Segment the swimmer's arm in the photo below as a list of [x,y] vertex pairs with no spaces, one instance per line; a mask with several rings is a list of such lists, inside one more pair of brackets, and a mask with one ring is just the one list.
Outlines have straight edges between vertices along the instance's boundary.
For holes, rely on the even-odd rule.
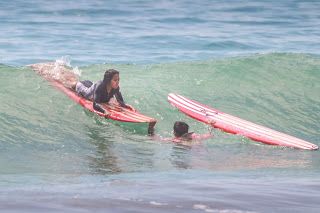
[[194,134],[192,137],[192,139],[197,140],[204,140],[209,139],[214,137],[214,135],[210,132],[211,133],[201,134]]

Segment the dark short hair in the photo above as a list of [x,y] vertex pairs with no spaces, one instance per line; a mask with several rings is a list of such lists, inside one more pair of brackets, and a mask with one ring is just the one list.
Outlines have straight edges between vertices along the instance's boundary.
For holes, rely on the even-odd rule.
[[103,82],[105,83],[109,83],[115,74],[119,74],[119,71],[118,71],[114,69],[109,69],[105,71]]
[[188,133],[189,125],[187,123],[180,121],[176,121],[174,124],[173,130],[174,128],[174,134],[176,137],[180,137],[187,133]]

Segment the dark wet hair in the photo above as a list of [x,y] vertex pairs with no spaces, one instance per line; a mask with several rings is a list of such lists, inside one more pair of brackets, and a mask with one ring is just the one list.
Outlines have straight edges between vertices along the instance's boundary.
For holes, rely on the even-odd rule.
[[109,69],[105,71],[103,82],[107,84],[110,83],[111,80],[115,74],[119,74],[119,71],[118,71],[114,69]]
[[189,127],[190,126],[186,123],[181,121],[176,121],[174,124],[173,130],[174,128],[174,134],[176,137],[180,137],[187,133],[188,133]]

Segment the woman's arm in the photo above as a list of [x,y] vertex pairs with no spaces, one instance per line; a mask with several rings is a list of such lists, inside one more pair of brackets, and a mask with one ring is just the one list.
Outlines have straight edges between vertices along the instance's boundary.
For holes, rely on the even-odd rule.
[[194,134],[192,135],[192,139],[197,140],[204,140],[214,137],[214,135],[210,133],[205,133],[207,134]]
[[102,106],[94,101],[93,102],[93,109],[102,113],[105,113],[105,111]]
[[114,94],[118,103],[119,103],[121,107],[127,107],[127,106],[124,101],[124,100],[120,91],[120,88],[116,89]]
[[102,113],[105,113],[105,111],[101,105],[98,103],[102,103],[102,95],[103,95],[101,91],[103,91],[102,88],[103,86],[101,82],[99,82],[95,85],[93,95],[93,109]]

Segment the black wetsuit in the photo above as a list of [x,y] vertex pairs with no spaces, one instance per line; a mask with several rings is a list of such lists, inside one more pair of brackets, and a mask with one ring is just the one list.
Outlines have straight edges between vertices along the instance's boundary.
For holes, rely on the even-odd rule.
[[106,111],[98,104],[103,103],[108,103],[113,96],[115,96],[116,100],[117,100],[121,107],[126,107],[119,87],[116,89],[112,89],[109,94],[106,89],[106,84],[102,81],[100,81],[94,84],[95,87],[93,97],[93,108],[98,111],[103,113]]
[[86,80],[84,81],[78,82],[77,86],[76,87],[76,92],[80,95],[85,98],[93,101],[93,106],[94,110],[96,110],[100,112],[105,113],[105,111],[101,105],[99,104],[104,103],[108,103],[113,96],[114,96],[121,107],[126,107],[126,105],[121,94],[119,86],[117,89],[112,89],[109,94],[106,89],[106,83],[102,81],[98,81],[98,82],[94,84],[90,81]]

